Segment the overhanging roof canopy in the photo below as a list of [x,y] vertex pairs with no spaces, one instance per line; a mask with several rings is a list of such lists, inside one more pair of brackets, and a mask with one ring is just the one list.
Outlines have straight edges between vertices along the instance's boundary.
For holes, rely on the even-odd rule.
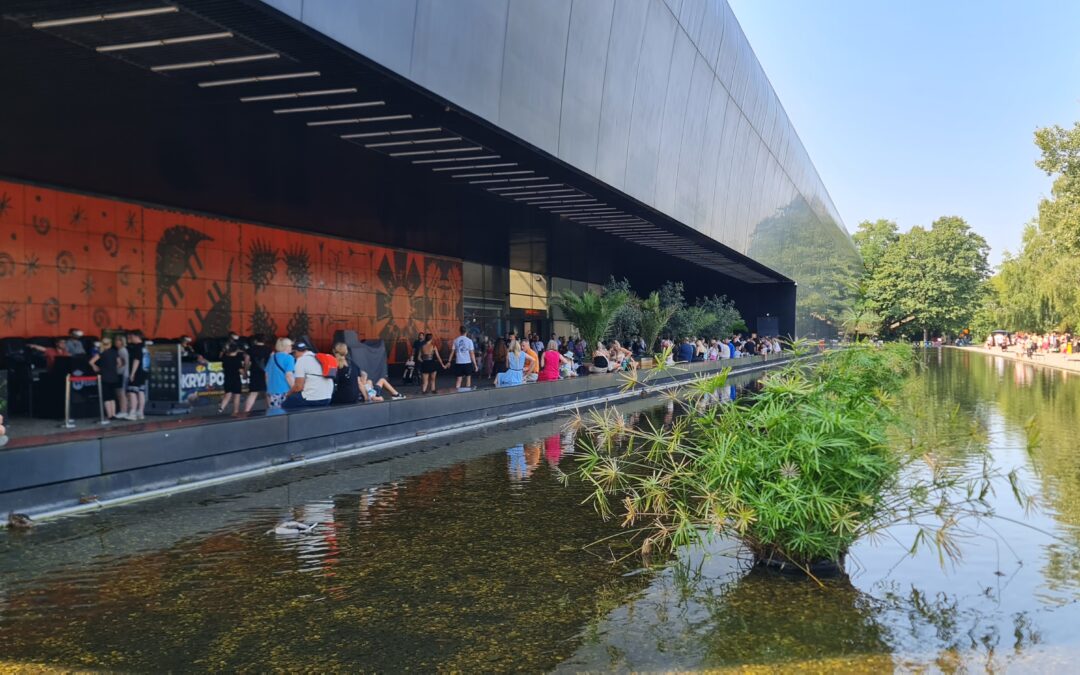
[[[91,69],[101,59],[117,59],[161,79],[163,86],[187,86],[198,105],[241,107],[252,115],[271,116],[306,133],[330,135],[356,147],[357,153],[378,153],[468,189],[535,209],[748,283],[791,283],[788,278],[670,218],[432,95],[261,3],[230,0],[181,0],[169,3],[158,0],[14,0],[5,4],[3,18],[21,25],[28,43],[62,39],[85,50],[85,64]],[[35,52],[34,58],[48,58],[48,49]]]

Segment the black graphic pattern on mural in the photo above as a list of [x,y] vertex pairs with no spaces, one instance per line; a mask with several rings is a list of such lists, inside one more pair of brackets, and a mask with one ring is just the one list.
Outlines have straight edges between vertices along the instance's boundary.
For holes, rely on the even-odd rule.
[[56,267],[58,272],[63,275],[69,274],[75,270],[75,261],[74,256],[70,251],[62,250],[57,254],[56,261]]
[[286,266],[286,274],[300,292],[304,293],[309,286],[311,281],[310,272],[311,265],[310,256],[306,248],[298,244],[293,244],[284,252],[284,259]]
[[462,290],[461,267],[446,261],[427,259],[425,276],[427,303],[427,319],[434,321],[453,323],[460,317],[462,311],[458,303]]
[[311,325],[310,317],[304,308],[298,308],[293,314],[286,327],[288,336],[295,340],[300,338],[309,336]]
[[137,320],[139,316],[138,308],[134,302],[129,299],[126,304],[126,313],[127,319],[132,320]]
[[99,307],[94,309],[92,316],[93,323],[99,330],[103,330],[110,326],[111,321],[109,313],[105,308]]
[[77,206],[73,210],[69,221],[72,226],[77,226],[84,222],[86,215],[84,210],[81,206]]
[[126,231],[129,233],[136,234],[137,232],[137,214],[133,211],[129,211],[126,217],[125,222]]
[[128,286],[130,283],[130,265],[125,264],[120,267],[117,273],[118,283],[123,286]]
[[109,256],[114,258],[118,256],[120,246],[118,237],[115,233],[109,232],[102,235],[102,244],[104,249]]
[[0,306],[0,317],[6,327],[12,327],[19,313],[19,308],[14,302],[8,302]]
[[0,279],[14,276],[16,272],[16,264],[13,258],[10,254],[0,252]]
[[10,195],[5,192],[0,197],[0,218],[4,217],[10,208],[12,199]]
[[226,275],[226,286],[223,292],[217,281],[212,282],[212,289],[207,293],[212,305],[210,309],[205,315],[198,309],[194,310],[199,323],[197,327],[195,320],[189,318],[189,325],[193,334],[201,338],[206,337],[219,337],[227,335],[231,331],[232,313],[231,281],[234,260],[230,260]]
[[44,302],[42,309],[42,318],[45,323],[51,325],[59,324],[61,311],[59,300],[54,297],[50,297]]
[[82,285],[81,292],[89,299],[94,294],[96,287],[94,279],[91,274],[87,274]]
[[186,226],[176,225],[167,229],[157,244],[155,265],[157,294],[156,299],[155,332],[160,324],[164,301],[166,297],[175,308],[184,293],[179,283],[185,274],[189,274],[192,279],[196,278],[196,269],[203,270],[203,264],[198,254],[197,246],[204,241],[212,241],[212,237]]
[[276,264],[278,260],[278,249],[262,239],[255,239],[250,245],[248,255],[248,263],[249,279],[254,286],[256,291],[262,291],[269,285],[276,273]]
[[407,340],[418,332],[416,319],[426,317],[423,290],[423,278],[415,259],[402,251],[384,256],[377,269],[376,310],[376,321],[386,321],[380,333],[380,337],[388,347],[394,349],[395,361],[403,361],[408,358],[410,347]]
[[256,303],[254,311],[251,316],[250,325],[250,333],[253,335],[262,335],[271,338],[277,335],[278,325],[263,305]]
[[35,276],[40,269],[40,260],[36,254],[31,253],[26,256],[25,263],[25,276],[30,277]]
[[51,220],[45,217],[34,215],[31,220],[31,225],[38,234],[43,236],[48,235],[51,230]]

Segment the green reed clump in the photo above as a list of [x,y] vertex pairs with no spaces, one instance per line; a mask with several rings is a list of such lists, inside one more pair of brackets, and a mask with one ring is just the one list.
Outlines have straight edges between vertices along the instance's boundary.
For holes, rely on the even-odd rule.
[[727,372],[695,382],[684,414],[667,425],[630,428],[616,411],[595,412],[580,420],[582,453],[577,474],[594,488],[590,499],[604,517],[617,516],[639,537],[642,552],[694,543],[715,534],[734,535],[760,559],[775,558],[804,566],[820,560],[840,560],[855,540],[879,524],[903,462],[890,448],[889,430],[896,423],[891,395],[914,369],[915,359],[909,345],[858,346],[825,355],[814,364],[794,363],[764,377],[759,390],[729,405],[715,405],[716,394],[726,386]]

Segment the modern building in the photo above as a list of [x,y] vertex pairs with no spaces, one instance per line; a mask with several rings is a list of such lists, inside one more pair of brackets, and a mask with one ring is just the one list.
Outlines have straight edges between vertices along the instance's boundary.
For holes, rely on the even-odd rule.
[[842,309],[845,279],[859,262],[840,217],[728,4],[722,0],[3,0],[0,11],[0,335],[53,335],[78,325],[89,332],[122,326],[154,334],[307,333],[321,341],[342,327],[392,343],[398,359],[419,330],[450,336],[463,319],[491,334],[508,329],[568,332],[551,304],[552,294],[625,277],[643,294],[670,279],[682,281],[689,297],[722,293],[733,299],[751,328],[770,333],[819,335]]

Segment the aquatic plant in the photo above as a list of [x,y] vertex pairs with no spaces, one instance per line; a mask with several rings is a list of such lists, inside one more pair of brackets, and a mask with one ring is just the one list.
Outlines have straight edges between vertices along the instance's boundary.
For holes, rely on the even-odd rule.
[[[697,543],[717,535],[736,537],[760,561],[776,561],[804,569],[823,561],[841,562],[854,541],[900,521],[916,526],[912,552],[925,542],[936,546],[943,560],[960,555],[954,539],[962,520],[991,514],[986,498],[994,477],[989,466],[972,475],[948,472],[916,443],[897,443],[906,434],[896,413],[895,396],[917,364],[910,346],[895,344],[880,347],[864,344],[826,354],[815,362],[797,361],[764,377],[758,390],[731,404],[718,404],[727,382],[727,372],[695,380],[678,400],[685,412],[669,424],[629,427],[614,408],[577,417],[582,453],[576,475],[593,489],[589,499],[603,517],[619,517],[639,543],[642,554]],[[1009,476],[1018,498],[1021,494],[1013,476]]]

